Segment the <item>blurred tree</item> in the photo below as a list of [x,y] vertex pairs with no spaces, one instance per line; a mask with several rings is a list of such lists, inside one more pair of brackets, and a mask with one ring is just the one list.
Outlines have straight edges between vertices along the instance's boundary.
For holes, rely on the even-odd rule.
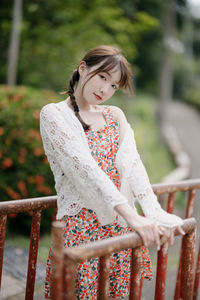
[[[161,60],[161,56],[162,26],[162,22],[164,10],[164,2],[159,0],[134,0],[136,1],[128,0],[118,0],[119,5],[123,8],[126,16],[133,22],[133,27],[135,24],[137,13],[141,14],[141,12],[152,19],[156,20],[157,24],[154,28],[145,32],[136,40],[137,50],[137,55],[134,61],[135,66],[136,64],[137,78],[137,85],[141,90],[141,88],[151,92],[157,93],[157,82],[159,66]],[[133,43],[135,42],[133,39]]]
[[[92,47],[102,43],[116,45],[122,48],[127,55],[128,59],[133,63],[140,54],[140,50],[139,45],[142,39],[159,29],[159,21],[147,12],[137,9],[132,17],[129,17],[123,7],[119,5],[117,0],[94,0],[89,2],[85,0],[77,0],[75,4],[72,0],[49,1],[39,0],[29,0],[24,2],[20,57],[19,66],[19,83],[40,87],[49,87],[60,90],[65,84],[65,78],[69,77],[73,69],[87,50]],[[0,23],[4,32],[9,33],[11,19],[9,15],[9,6],[3,2],[4,9]],[[4,58],[7,51],[7,44],[4,40],[3,52]],[[5,82],[5,74],[1,71],[0,76],[1,82]],[[135,73],[139,75],[140,65],[135,68]],[[148,61],[148,54],[146,56],[146,61]],[[6,36],[2,34],[5,40]]]
[[16,85],[17,68],[19,52],[20,31],[20,30],[22,15],[22,0],[14,0],[13,13],[12,28],[10,37],[10,41],[8,57],[8,74],[7,81],[8,85]]
[[161,126],[165,125],[165,119],[168,102],[172,100],[173,80],[172,54],[172,50],[174,41],[173,38],[175,26],[175,1],[173,0],[168,0],[165,4],[165,15],[163,39],[163,49],[162,62],[160,68],[160,96],[159,94],[160,101],[158,109],[158,117],[161,124]]

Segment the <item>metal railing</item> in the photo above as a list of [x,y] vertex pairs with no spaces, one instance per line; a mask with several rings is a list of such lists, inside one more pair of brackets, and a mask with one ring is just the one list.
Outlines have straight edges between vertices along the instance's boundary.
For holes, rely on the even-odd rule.
[[[1,285],[3,258],[6,230],[7,216],[10,214],[19,214],[17,213],[32,211],[32,221],[30,237],[29,257],[27,271],[26,293],[25,298],[27,300],[33,299],[34,295],[35,278],[37,258],[40,230],[41,214],[42,210],[53,208],[56,208],[57,196],[52,196],[50,197],[46,197],[0,202],[0,287]],[[175,193],[180,191],[189,192],[185,218],[191,218],[193,215],[195,193],[200,187],[200,179],[194,179],[168,184],[156,184],[152,185],[154,191],[157,195],[168,194],[167,212],[173,212],[174,207]],[[199,253],[196,265],[194,292],[193,290],[194,298],[197,299],[197,295],[200,278],[200,255]],[[165,294],[165,288],[166,272],[162,271],[163,283],[158,281],[157,285],[159,292],[161,295]],[[161,249],[158,253],[159,262],[166,264],[167,255],[165,247],[161,247]],[[180,295],[180,279],[181,273],[179,270],[179,276],[177,282],[177,295]],[[160,263],[157,266],[157,273],[161,272],[159,268]],[[156,298],[160,300],[165,298]],[[181,270],[181,265],[178,269]]]
[[[143,244],[141,237],[136,233],[129,233],[123,236],[111,238],[86,244],[76,247],[68,248],[64,248],[63,239],[63,230],[60,222],[54,222],[52,229],[52,249],[53,253],[52,268],[51,292],[53,300],[75,300],[78,298],[75,294],[75,283],[77,268],[77,264],[88,259],[99,257],[99,262],[100,266],[99,271],[97,293],[97,300],[109,300],[109,256],[113,253],[130,248],[132,248],[131,270],[130,283],[130,292],[129,299],[134,300],[141,300],[140,269],[140,260],[139,258],[140,248]],[[181,264],[180,293],[180,299],[187,300],[193,300],[193,294],[194,270],[195,246],[196,222],[194,218],[185,219],[182,227],[186,234],[183,238],[183,249],[181,257]],[[156,286],[155,299],[164,299],[164,294],[160,295],[158,290],[160,286]],[[158,278],[159,274],[157,272],[157,278],[162,282],[161,278]],[[179,235],[176,231],[174,235]]]

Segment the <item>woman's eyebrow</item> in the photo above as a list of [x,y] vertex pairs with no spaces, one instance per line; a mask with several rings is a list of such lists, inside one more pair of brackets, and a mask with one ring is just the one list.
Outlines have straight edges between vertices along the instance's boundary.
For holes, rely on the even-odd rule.
[[[111,79],[112,75],[109,73],[111,72],[106,71],[108,72],[103,72],[107,74],[108,74]],[[113,82],[118,85],[119,85],[119,82],[115,81]]]

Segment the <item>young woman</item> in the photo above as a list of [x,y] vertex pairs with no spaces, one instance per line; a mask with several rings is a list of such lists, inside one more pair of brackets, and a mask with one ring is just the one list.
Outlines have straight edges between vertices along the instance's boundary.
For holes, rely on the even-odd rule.
[[[128,62],[118,49],[110,46],[99,46],[90,50],[81,61],[78,67],[74,72],[70,80],[67,99],[58,103],[52,103],[45,106],[41,111],[41,134],[46,154],[55,179],[55,186],[58,196],[57,207],[58,205],[57,219],[62,221],[64,226],[64,247],[70,247],[97,240],[125,234],[132,231],[137,231],[143,239],[144,245],[141,249],[141,276],[148,279],[152,278],[151,265],[147,247],[153,242],[157,243],[158,250],[162,242],[168,241],[173,245],[174,229],[178,227],[179,233],[184,234],[181,228],[182,221],[179,217],[166,213],[160,206],[152,189],[146,172],[136,148],[133,131],[121,109],[115,106],[101,105],[111,98],[117,89],[128,89],[131,93],[131,70]],[[112,255],[110,261],[110,297],[114,299],[120,299],[129,295],[130,264],[131,250],[126,250]],[[92,259],[78,265],[78,273],[76,283],[76,289],[77,299],[97,299],[98,259]],[[47,272],[45,288],[45,298],[51,298],[49,285],[51,280],[51,261],[52,253],[50,249],[47,265]],[[146,217],[137,214],[134,204],[135,199],[139,202]]]

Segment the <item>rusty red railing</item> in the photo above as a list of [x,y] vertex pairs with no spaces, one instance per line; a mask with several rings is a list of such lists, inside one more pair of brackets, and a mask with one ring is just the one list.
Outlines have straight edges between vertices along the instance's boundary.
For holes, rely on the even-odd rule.
[[[29,300],[33,299],[34,295],[35,277],[37,257],[40,229],[41,215],[42,210],[53,208],[56,208],[57,196],[53,196],[49,197],[45,197],[29,199],[0,202],[0,287],[1,283],[3,260],[4,248],[6,232],[7,215],[12,214],[19,214],[17,213],[33,211],[30,238],[29,256],[27,273],[26,292],[25,300]],[[174,201],[176,192],[189,192],[186,211],[186,218],[193,216],[194,200],[196,190],[200,189],[200,179],[194,179],[168,184],[156,184],[152,185],[154,191],[157,195],[168,194],[168,211],[173,213]],[[167,259],[167,252],[164,245],[158,253],[158,260],[163,264],[157,264],[157,273],[162,275],[162,282],[159,281],[156,283],[157,299],[164,299],[165,291],[166,269],[161,268],[162,265],[166,265]],[[193,295],[193,300],[197,299],[200,277],[200,247],[199,249],[199,253],[196,265],[195,279]],[[177,281],[177,295],[180,296],[181,268],[180,264],[179,271],[180,274]],[[142,282],[139,282],[137,289],[141,295]],[[105,265],[105,260],[102,261],[102,266]],[[102,270],[104,270],[103,266]]]
[[[143,244],[142,240],[137,233],[130,233],[123,236],[111,238],[104,240],[92,242],[81,246],[64,249],[62,225],[58,222],[54,222],[52,230],[53,272],[52,286],[51,288],[53,300],[73,300],[77,299],[75,292],[76,264],[92,258],[99,257],[100,259],[100,268],[98,284],[98,300],[108,300],[108,294],[109,280],[108,276],[109,272],[108,268],[109,262],[109,255],[115,252],[130,248],[132,248],[131,277],[130,292],[129,300],[139,300],[141,299],[139,282],[140,276],[140,266],[139,259],[140,248]],[[181,267],[183,271],[181,275],[180,294],[180,299],[187,300],[193,300],[193,294],[194,269],[195,247],[196,221],[193,217],[188,219],[184,220],[183,228],[186,234],[183,238],[183,251],[181,257]],[[177,231],[175,234],[178,235]]]

